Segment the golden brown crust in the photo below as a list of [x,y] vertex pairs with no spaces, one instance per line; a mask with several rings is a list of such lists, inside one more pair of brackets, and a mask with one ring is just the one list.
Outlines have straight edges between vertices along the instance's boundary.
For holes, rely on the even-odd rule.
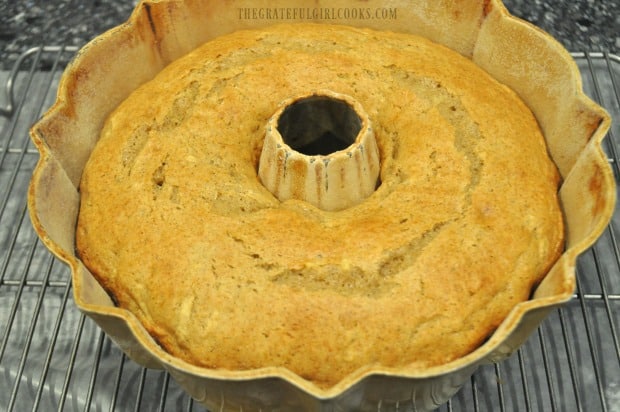
[[[168,351],[196,365],[235,370],[281,365],[326,388],[362,366],[439,365],[469,353],[500,323],[517,302],[525,300],[562,250],[562,217],[556,197],[558,178],[533,115],[511,90],[498,83],[462,56],[418,37],[337,26],[298,25],[235,33],[216,39],[167,67],[155,80],[139,88],[109,117],[81,181],[81,205],[76,246],[83,261],[123,306],[133,312]],[[318,89],[328,89],[355,97],[371,117],[382,158],[381,187],[365,202],[340,212],[325,212],[299,201],[278,202],[260,183],[255,172],[266,122],[283,99]]]

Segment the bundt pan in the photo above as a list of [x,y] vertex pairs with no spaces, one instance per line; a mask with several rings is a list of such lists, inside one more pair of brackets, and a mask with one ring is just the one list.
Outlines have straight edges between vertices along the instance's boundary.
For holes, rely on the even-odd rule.
[[[601,143],[610,125],[610,116],[583,94],[579,71],[569,55],[550,35],[510,15],[499,0],[238,0],[152,0],[139,3],[128,22],[101,35],[82,49],[66,70],[59,86],[57,101],[30,132],[41,156],[32,178],[29,195],[29,208],[33,225],[44,244],[71,268],[75,303],[89,316],[136,362],[147,367],[166,369],[191,396],[213,410],[359,411],[394,410],[431,410],[451,398],[481,364],[503,360],[517,349],[552,310],[570,299],[575,289],[575,266],[578,255],[593,244],[610,220],[615,202],[615,182]],[[345,24],[414,33],[445,45],[467,57],[503,83],[515,90],[536,115],[548,144],[548,149],[563,178],[559,193],[566,227],[566,250],[527,301],[517,305],[491,337],[475,351],[447,364],[423,370],[398,371],[366,368],[352,374],[331,388],[322,389],[289,371],[277,367],[237,371],[212,370],[194,366],[168,354],[155,342],[132,314],[117,307],[75,254],[75,228],[80,202],[78,187],[83,169],[108,114],[137,87],[153,77],[165,66],[213,37],[245,28],[255,28],[272,24],[275,20],[240,17],[241,9],[262,7],[339,8],[390,9],[397,14],[389,19],[342,19],[316,22]]]

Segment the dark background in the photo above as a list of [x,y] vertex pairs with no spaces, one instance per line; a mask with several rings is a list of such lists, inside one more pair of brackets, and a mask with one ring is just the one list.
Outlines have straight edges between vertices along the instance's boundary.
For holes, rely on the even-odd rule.
[[[71,45],[80,46],[102,32],[126,20],[137,2],[136,0],[0,0],[0,70],[9,70],[19,55],[28,48],[41,45]],[[620,0],[505,0],[505,5],[511,13],[533,23],[551,34],[570,51],[601,51],[620,54]]]

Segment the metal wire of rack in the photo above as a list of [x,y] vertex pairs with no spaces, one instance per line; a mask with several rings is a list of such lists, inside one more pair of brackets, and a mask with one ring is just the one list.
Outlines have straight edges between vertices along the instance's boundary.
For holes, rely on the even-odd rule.
[[[0,121],[0,410],[13,411],[204,411],[163,371],[142,368],[127,358],[94,323],[80,313],[73,303],[69,270],[49,253],[32,230],[26,207],[29,180],[39,155],[28,137],[28,129],[53,102],[62,70],[77,50],[71,47],[37,47],[23,53],[11,72],[0,72]],[[616,211],[611,223],[599,241],[579,258],[577,267],[578,285],[573,298],[568,304],[553,313],[519,351],[504,362],[481,367],[470,380],[440,411],[620,411],[620,246],[620,212]],[[605,145],[617,182],[620,177],[620,57],[604,53],[582,53],[572,53],[582,72],[584,90],[611,113],[614,122]]]

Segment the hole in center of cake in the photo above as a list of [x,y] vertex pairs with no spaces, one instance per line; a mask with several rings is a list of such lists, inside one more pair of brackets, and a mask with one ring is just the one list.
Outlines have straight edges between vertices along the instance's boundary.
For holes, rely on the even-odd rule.
[[262,184],[280,201],[295,199],[305,201],[323,210],[339,211],[360,203],[374,192],[377,187],[380,169],[379,148],[375,139],[371,120],[360,103],[350,96],[327,90],[320,90],[302,96],[294,97],[282,101],[267,123],[258,166],[258,176]]
[[327,155],[347,148],[354,143],[362,127],[362,120],[356,111],[345,101],[326,96],[311,96],[297,101],[288,106],[282,113],[278,121],[277,128],[285,143],[298,152],[308,156],[321,155]]

